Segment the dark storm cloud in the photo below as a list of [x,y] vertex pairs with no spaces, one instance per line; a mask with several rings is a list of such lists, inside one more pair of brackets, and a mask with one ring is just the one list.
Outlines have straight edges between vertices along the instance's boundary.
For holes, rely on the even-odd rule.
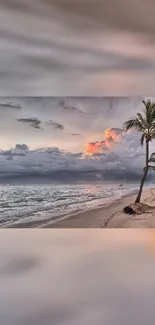
[[[14,181],[17,180],[25,182],[25,180],[32,182],[38,181],[39,179],[43,181],[65,181],[69,182],[81,180],[90,181],[98,180],[98,176],[100,173],[100,179],[109,180],[118,180],[135,181],[139,180],[143,172],[144,160],[144,149],[140,147],[139,137],[137,134],[129,133],[124,136],[121,143],[116,145],[112,152],[109,150],[102,154],[85,155],[81,153],[74,154],[74,153],[64,151],[57,148],[45,148],[34,150],[29,149],[25,144],[20,145],[18,144],[12,149],[0,152],[0,176],[1,182],[10,180]],[[154,178],[154,174],[149,174],[148,180],[150,176]],[[150,146],[150,153],[152,149]]]
[[16,150],[26,151],[24,150],[28,151],[29,150],[28,146],[25,144],[16,144],[15,149]]
[[[138,171],[130,170],[120,170],[116,168],[111,171],[107,170],[106,171],[103,175],[103,179],[109,181],[117,181],[122,180],[127,181],[133,183],[131,182],[136,182],[140,181],[140,180],[142,176],[142,171],[136,172]],[[147,178],[147,180],[150,180],[152,178],[150,174],[149,174]],[[154,178],[155,180],[155,176],[154,174]]]
[[0,103],[0,107],[5,108],[10,108],[17,109],[21,109],[21,105],[17,104],[16,105],[12,103],[8,102],[9,103]]
[[27,155],[23,152],[18,152],[20,153],[12,152],[7,151],[9,152],[0,153],[0,155],[8,156],[7,157],[8,161],[10,158],[10,161],[13,157],[17,156],[18,157]]
[[64,125],[63,125],[52,120],[50,120],[46,123],[53,128],[55,130],[64,130],[65,129]]
[[13,157],[19,157],[26,156],[26,152],[27,153],[29,149],[27,145],[23,144],[16,144],[15,148],[13,149],[3,151],[5,150],[1,150],[0,152],[0,155],[5,156],[6,156],[6,159],[9,160],[13,160]]
[[63,107],[62,105],[63,110],[67,111],[68,112],[76,112],[84,114],[86,114],[86,112],[78,107],[74,106],[68,106],[64,105]]
[[34,128],[39,129],[41,129],[41,122],[38,118],[34,117],[35,118],[20,118],[16,120],[19,121],[19,122],[28,124]]

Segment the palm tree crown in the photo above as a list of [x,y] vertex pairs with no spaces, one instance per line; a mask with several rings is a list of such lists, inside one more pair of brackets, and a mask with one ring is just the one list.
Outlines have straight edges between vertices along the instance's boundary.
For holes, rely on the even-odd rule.
[[155,103],[153,103],[149,100],[147,101],[143,100],[143,105],[144,103],[145,108],[142,114],[141,113],[137,113],[136,117],[131,119],[130,119],[124,123],[124,127],[126,131],[133,129],[140,133],[141,133],[141,145],[143,145],[145,139],[146,148],[146,152],[145,156],[146,162],[144,169],[144,173],[141,182],[138,194],[135,203],[139,203],[140,201],[141,196],[143,187],[149,168],[150,168],[149,163],[149,142],[155,138]]
[[155,103],[151,103],[151,101],[150,100],[146,101],[144,100],[142,101],[145,107],[144,111],[141,115],[141,113],[137,113],[137,116],[134,118],[130,119],[124,123],[124,127],[126,131],[133,129],[142,134],[141,139],[141,145],[145,144],[144,143],[144,139],[149,142],[150,141],[154,138],[155,138]]

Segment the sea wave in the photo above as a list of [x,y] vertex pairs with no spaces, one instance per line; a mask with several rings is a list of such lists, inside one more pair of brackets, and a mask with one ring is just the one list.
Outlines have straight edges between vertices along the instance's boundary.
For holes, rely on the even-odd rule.
[[70,184],[64,185],[57,185],[53,184],[51,185],[23,185],[18,186],[10,185],[0,186],[0,193],[1,197],[0,206],[0,225],[5,227],[8,223],[10,224],[34,221],[38,221],[59,218],[62,216],[103,206],[123,197],[133,194],[137,191],[137,187],[135,185],[125,186],[99,184],[82,184],[74,185]]

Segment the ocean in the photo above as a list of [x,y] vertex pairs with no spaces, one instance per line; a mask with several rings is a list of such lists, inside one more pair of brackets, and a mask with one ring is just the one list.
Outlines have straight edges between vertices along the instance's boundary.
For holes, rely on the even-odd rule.
[[43,221],[53,220],[79,212],[104,206],[120,198],[136,193],[138,186],[130,184],[131,185],[97,183],[89,184],[54,184],[46,185],[48,184],[34,185],[0,185],[0,227],[4,227],[10,225],[14,225],[18,223],[24,223]]

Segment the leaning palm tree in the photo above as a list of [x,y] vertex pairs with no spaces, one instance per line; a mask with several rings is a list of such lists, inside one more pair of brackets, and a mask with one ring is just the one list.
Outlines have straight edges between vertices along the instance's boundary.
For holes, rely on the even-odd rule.
[[143,103],[145,108],[143,113],[137,113],[136,117],[131,119],[130,119],[124,123],[124,127],[126,131],[133,129],[140,133],[141,133],[141,145],[143,146],[145,141],[146,152],[145,157],[145,161],[144,173],[141,182],[139,190],[135,203],[139,203],[140,201],[143,188],[144,184],[149,168],[149,143],[154,137],[155,139],[155,103],[153,103],[149,100],[145,101],[144,99],[142,102]]

